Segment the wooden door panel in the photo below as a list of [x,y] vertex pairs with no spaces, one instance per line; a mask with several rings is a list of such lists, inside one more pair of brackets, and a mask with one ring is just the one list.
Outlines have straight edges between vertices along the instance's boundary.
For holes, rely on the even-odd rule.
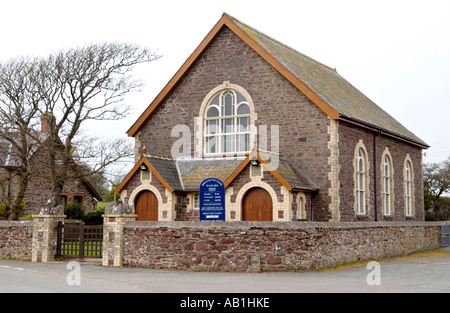
[[250,190],[244,198],[243,203],[243,213],[242,220],[247,221],[273,221],[273,206],[272,199],[269,193],[265,190],[261,188],[255,188]]
[[140,193],[137,197],[135,203],[135,211],[137,215],[136,221],[158,221],[158,201],[156,195],[152,192],[147,190]]

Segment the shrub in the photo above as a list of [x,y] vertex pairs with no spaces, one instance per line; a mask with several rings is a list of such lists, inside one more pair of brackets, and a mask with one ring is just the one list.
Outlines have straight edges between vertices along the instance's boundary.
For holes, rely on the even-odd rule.
[[34,219],[34,215],[36,215],[35,212],[30,212],[24,219],[27,221],[32,221]]
[[425,221],[437,221],[436,215],[435,212],[429,211],[431,210],[426,210],[425,213]]
[[6,209],[4,204],[0,204],[0,220],[5,219],[6,219]]
[[[3,202],[1,205],[0,203],[0,220],[5,219],[7,219],[6,206]],[[19,207],[16,211],[16,219],[17,219],[21,216],[26,203],[25,201],[22,201]]]
[[66,204],[64,210],[64,214],[65,214],[67,219],[71,219],[80,220],[83,218],[84,214],[82,207],[83,206],[79,203],[68,203],[70,204]]
[[82,219],[85,224],[88,225],[96,225],[103,224],[103,219],[102,215],[105,213],[104,209],[99,209],[95,211],[92,211],[84,215]]

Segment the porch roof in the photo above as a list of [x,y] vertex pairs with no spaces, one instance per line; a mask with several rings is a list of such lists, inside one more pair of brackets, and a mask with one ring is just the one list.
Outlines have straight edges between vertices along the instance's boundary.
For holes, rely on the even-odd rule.
[[115,193],[120,193],[124,188],[128,182],[144,163],[147,167],[164,186],[171,192],[175,191],[194,192],[199,190],[200,183],[207,178],[217,178],[224,182],[226,189],[250,162],[255,157],[279,182],[289,190],[298,190],[310,192],[317,191],[317,186],[299,169],[286,157],[282,155],[269,152],[263,152],[253,151],[248,157],[224,158],[175,159],[153,156],[143,156],[137,163],[120,185],[116,188]]

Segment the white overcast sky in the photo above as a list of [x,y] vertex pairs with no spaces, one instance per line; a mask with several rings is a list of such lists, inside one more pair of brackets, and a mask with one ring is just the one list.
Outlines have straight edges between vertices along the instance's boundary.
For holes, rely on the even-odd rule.
[[62,49],[93,43],[112,41],[125,41],[156,49],[163,55],[162,59],[142,67],[138,74],[147,81],[144,91],[128,100],[134,109],[127,119],[119,122],[99,124],[89,130],[104,135],[125,136],[126,132],[171,78],[225,12],[301,52],[333,68],[357,88],[431,146],[426,152],[424,162],[439,162],[450,156],[450,0],[405,1],[395,0],[358,1],[340,0],[276,1],[256,0],[229,0],[225,1],[207,0],[122,1],[110,0],[13,0],[0,3],[0,62],[19,56],[44,56]]

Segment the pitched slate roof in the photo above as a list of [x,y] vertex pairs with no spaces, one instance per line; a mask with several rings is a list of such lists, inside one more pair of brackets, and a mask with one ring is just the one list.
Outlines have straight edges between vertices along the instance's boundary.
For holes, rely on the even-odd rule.
[[167,184],[169,186],[174,190],[183,190],[182,184],[180,180],[175,160],[167,158],[155,157],[149,157],[149,156],[145,158],[151,165],[150,169],[156,174],[161,176],[161,177]]
[[217,178],[224,182],[228,179],[233,172],[239,167],[244,160],[244,158],[236,159],[213,159],[181,159],[176,162],[179,169],[179,174],[185,191],[198,191],[201,182],[207,178]]
[[340,117],[346,117],[364,122],[398,134],[418,142],[425,145],[425,143],[362,93],[340,75],[333,69],[275,40],[230,16],[229,17],[234,23],[245,32],[259,45],[296,77],[306,84],[309,88],[336,111],[338,112]]
[[10,154],[9,151],[11,148],[11,144],[8,142],[4,140],[0,139],[0,165],[9,166],[10,164],[9,158]]
[[[7,167],[13,167],[20,166],[21,162],[17,152],[15,152],[16,147],[9,141],[3,138],[0,138],[0,166]],[[27,141],[30,151],[29,153],[30,157],[35,153],[39,146],[36,144],[36,140],[34,140],[31,136],[27,136]],[[45,135],[42,135],[42,141],[45,141],[46,139]],[[15,140],[14,136],[11,140]],[[21,144],[16,144],[19,146]]]
[[251,47],[262,57],[302,92],[331,118],[345,121],[374,129],[394,137],[425,148],[429,147],[426,143],[402,125],[347,81],[333,69],[291,48],[224,13],[222,17],[171,80],[127,132],[129,136],[133,137],[137,134],[154,112],[170,94],[185,75],[224,27],[227,27]]
[[282,155],[265,152],[258,152],[254,151],[248,157],[244,158],[191,159],[181,159],[175,160],[163,157],[149,156],[143,156],[137,163],[120,185],[115,189],[115,193],[120,193],[128,182],[144,163],[153,174],[170,192],[177,191],[182,191],[189,192],[198,191],[200,184],[204,179],[213,177],[219,179],[224,182],[226,189],[249,163],[252,158],[257,158],[281,184],[289,190],[301,190],[311,192],[318,190],[317,186],[308,178],[285,157]]
[[281,154],[276,154],[272,152],[264,151],[260,151],[259,154],[263,164],[267,161],[268,165],[276,166],[276,169],[274,169],[288,185],[288,189],[301,190],[315,191],[319,190],[315,183],[308,178],[299,168],[295,166],[293,162],[287,157]]

